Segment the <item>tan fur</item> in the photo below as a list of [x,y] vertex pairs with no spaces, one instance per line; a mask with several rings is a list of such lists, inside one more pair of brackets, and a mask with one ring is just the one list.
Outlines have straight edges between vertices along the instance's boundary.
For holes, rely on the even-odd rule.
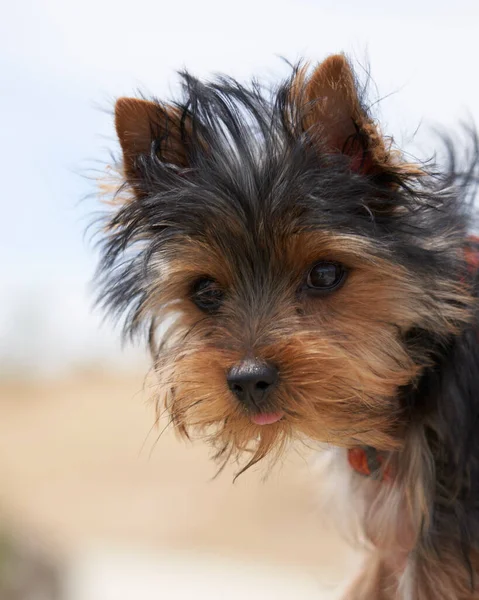
[[[342,600],[479,600],[479,591],[471,591],[471,582],[470,575],[456,554],[446,547],[442,548],[440,557],[425,556],[417,557],[411,555],[408,559],[403,553],[397,552],[394,556],[389,555],[385,556],[380,551],[373,552],[367,560],[361,573],[352,583]],[[479,561],[476,555],[472,562],[472,568],[477,572],[479,565]]]
[[[227,457],[239,455],[248,448],[253,462],[285,446],[288,440],[302,436],[342,446],[365,444],[385,450],[396,450],[404,446],[406,420],[395,400],[398,388],[414,381],[427,363],[427,356],[414,361],[403,346],[399,334],[416,324],[427,329],[431,314],[442,314],[444,331],[454,329],[458,322],[468,318],[466,289],[439,282],[434,298],[438,305],[431,305],[430,295],[424,293],[423,281],[415,281],[407,271],[377,255],[369,242],[351,235],[308,233],[286,239],[271,261],[281,265],[282,275],[278,280],[276,297],[267,306],[259,305],[253,310],[226,299],[222,312],[221,324],[201,313],[188,298],[192,282],[206,272],[226,290],[235,288],[237,275],[222,255],[220,248],[190,240],[182,241],[177,253],[173,252],[164,276],[155,278],[144,311],[163,321],[170,315],[177,315],[168,336],[169,349],[159,357],[156,366],[160,384],[158,406],[166,405],[181,433],[199,431]],[[253,425],[248,415],[232,397],[224,373],[249,354],[278,366],[282,376],[270,410],[284,410],[286,416],[282,421],[266,428]],[[344,286],[331,297],[296,298],[295,290],[310,266],[319,260],[337,260],[351,270]],[[445,302],[451,294],[463,301],[450,306]],[[248,309],[248,320],[237,318]]]

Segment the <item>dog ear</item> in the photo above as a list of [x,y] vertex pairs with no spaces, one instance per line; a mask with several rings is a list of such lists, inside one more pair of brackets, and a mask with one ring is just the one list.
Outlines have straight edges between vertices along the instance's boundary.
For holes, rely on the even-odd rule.
[[299,72],[300,84],[296,89],[302,89],[303,119],[303,128],[310,133],[323,151],[342,153],[351,157],[351,169],[369,175],[375,175],[393,165],[395,154],[390,152],[390,145],[384,138],[362,104],[360,91],[352,68],[344,55],[332,55],[318,65],[308,79],[304,70]]
[[142,165],[151,158],[156,156],[161,160],[177,167],[184,168],[188,166],[187,138],[187,127],[188,119],[183,116],[180,110],[174,107],[162,105],[156,102],[133,98],[122,97],[117,100],[115,107],[115,126],[123,154],[123,168],[125,177],[135,191],[137,195],[141,193],[142,174]]

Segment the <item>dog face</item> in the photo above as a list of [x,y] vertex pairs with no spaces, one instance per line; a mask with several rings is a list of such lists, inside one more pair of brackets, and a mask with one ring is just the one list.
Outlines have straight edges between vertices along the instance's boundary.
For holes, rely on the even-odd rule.
[[310,77],[304,69],[296,70],[290,80],[269,94],[255,85],[248,89],[229,79],[205,85],[185,74],[185,102],[169,105],[137,99],[119,99],[116,108],[116,126],[123,152],[121,203],[109,220],[102,267],[103,301],[115,311],[127,311],[126,330],[132,332],[147,326],[159,382],[157,404],[166,405],[179,432],[201,431],[215,446],[222,461],[245,451],[252,451],[248,465],[279,449],[292,437],[301,436],[345,446],[364,444],[387,450],[399,447],[407,424],[404,395],[430,360],[431,339],[441,340],[468,318],[468,292],[462,281],[464,266],[460,251],[463,227],[460,212],[445,209],[454,202],[444,181],[433,181],[419,168],[406,164],[370,119],[348,62],[341,56],[332,56],[316,68]]

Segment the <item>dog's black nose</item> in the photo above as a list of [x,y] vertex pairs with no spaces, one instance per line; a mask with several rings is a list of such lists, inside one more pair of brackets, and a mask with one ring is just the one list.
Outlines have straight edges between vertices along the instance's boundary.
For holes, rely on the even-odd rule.
[[227,380],[229,388],[242,402],[253,407],[259,408],[262,402],[274,386],[278,378],[278,372],[276,368],[263,362],[252,360],[246,360],[239,364],[232,367],[227,376]]

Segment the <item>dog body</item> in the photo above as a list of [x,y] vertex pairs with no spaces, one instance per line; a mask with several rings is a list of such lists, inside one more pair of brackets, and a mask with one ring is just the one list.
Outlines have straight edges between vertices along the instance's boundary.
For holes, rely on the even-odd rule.
[[350,599],[467,600],[479,598],[477,547],[479,543],[479,434],[478,247],[470,237],[472,211],[470,199],[478,162],[475,135],[467,167],[461,171],[450,143],[448,167],[440,172],[432,166],[412,164],[384,137],[366,107],[365,96],[344,56],[331,56],[311,72],[303,67],[294,69],[291,78],[273,90],[224,78],[205,84],[184,73],[184,98],[168,105],[155,100],[120,98],[116,105],[116,127],[123,153],[120,168],[122,182],[108,219],[99,274],[102,303],[115,314],[123,316],[127,335],[147,334],[159,384],[156,401],[182,435],[201,434],[215,449],[216,461],[246,460],[239,472],[268,457],[274,460],[292,439],[313,439],[336,447],[330,476],[346,476],[347,500],[366,541],[374,547],[369,563],[346,597]]
[[[422,555],[417,553],[417,531],[408,501],[403,491],[395,485],[384,486],[382,482],[358,473],[351,465],[346,450],[337,448],[326,452],[327,456],[320,459],[320,502],[329,519],[333,519],[336,526],[343,536],[355,546],[365,549],[364,563],[358,575],[354,577],[347,590],[343,600],[409,600],[438,598],[442,600],[459,598],[471,600],[477,598],[477,593],[471,586],[469,566],[465,568],[457,550],[443,548],[444,558],[434,552]],[[474,559],[471,553],[471,568]]]

